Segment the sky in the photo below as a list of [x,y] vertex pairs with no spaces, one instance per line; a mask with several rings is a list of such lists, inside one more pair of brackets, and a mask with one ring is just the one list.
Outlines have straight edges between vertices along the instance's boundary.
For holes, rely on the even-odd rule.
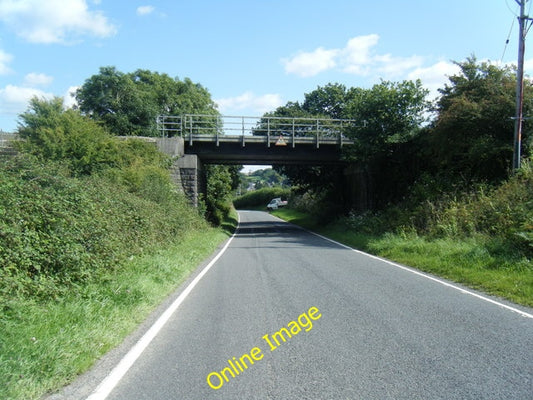
[[[27,110],[29,100],[34,96],[49,98],[63,96],[67,107],[74,103],[71,93],[104,66],[114,66],[123,73],[146,69],[182,79],[188,78],[208,89],[222,115],[259,116],[291,101],[303,101],[305,94],[329,83],[340,83],[348,87],[368,88],[382,80],[398,81],[420,79],[433,95],[458,71],[453,61],[462,61],[472,55],[491,62],[516,63],[518,35],[518,4],[513,0],[247,0],[0,0],[0,129],[8,132],[16,129],[19,114]],[[526,46],[526,72],[533,72],[533,61]],[[530,10],[532,0],[525,5]]]

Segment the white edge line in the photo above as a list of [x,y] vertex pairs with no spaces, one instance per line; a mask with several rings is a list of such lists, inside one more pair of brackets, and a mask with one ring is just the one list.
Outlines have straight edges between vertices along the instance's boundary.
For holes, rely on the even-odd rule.
[[[390,265],[423,277],[431,280],[440,284],[454,289],[464,294],[467,294],[482,300],[493,304],[519,314],[524,317],[531,318],[533,319],[533,314],[528,313],[519,309],[515,308],[468,290],[462,288],[442,280],[421,272],[394,262],[356,249],[319,234],[304,228],[300,227],[304,230],[316,236],[362,255],[364,255],[373,259],[381,261]],[[284,222],[288,222],[279,218],[274,216]]]
[[[121,360],[98,386],[95,390],[86,400],[105,400],[114,388],[167,322],[176,310],[190,293],[196,285],[225,252],[236,235],[239,226],[217,255],[210,262],[193,280],[186,288],[163,313],[150,328],[136,343]],[[240,222],[240,217],[238,214],[238,225]]]

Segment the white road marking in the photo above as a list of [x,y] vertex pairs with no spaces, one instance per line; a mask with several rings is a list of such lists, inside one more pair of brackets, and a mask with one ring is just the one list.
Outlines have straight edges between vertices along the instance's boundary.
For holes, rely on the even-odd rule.
[[[213,259],[193,280],[187,287],[164,312],[150,328],[128,352],[99,385],[96,389],[86,400],[104,400],[111,392],[159,332],[196,285],[225,252],[234,238],[235,232],[222,249]],[[240,216],[237,221],[240,222]]]
[[[312,231],[302,228],[304,230],[316,236],[362,255],[364,255],[373,259],[381,261],[390,265],[431,280],[440,284],[454,289],[464,294],[470,295],[482,300],[493,304],[519,314],[524,317],[533,319],[533,314],[531,314],[516,308],[494,300],[471,291],[462,288],[426,274],[416,270],[377,256],[358,250]],[[277,217],[273,216],[281,221],[286,222]]]

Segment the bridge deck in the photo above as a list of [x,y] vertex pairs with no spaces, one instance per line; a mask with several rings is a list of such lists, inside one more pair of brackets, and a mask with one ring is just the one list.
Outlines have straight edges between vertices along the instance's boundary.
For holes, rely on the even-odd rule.
[[193,135],[184,141],[185,149],[185,154],[197,154],[204,164],[247,164],[251,165],[276,164],[323,165],[328,164],[343,164],[341,146],[337,138],[325,138],[317,142],[317,138],[309,137],[284,138],[281,143],[278,138],[270,138],[263,136],[231,136],[221,135],[217,137],[212,135]]
[[346,145],[353,145],[354,141],[346,138],[346,134],[355,127],[356,121],[350,120],[319,118],[273,117],[244,117],[213,115],[199,115],[188,114],[179,116],[159,116],[158,125],[162,137],[179,136],[184,140],[185,154],[197,154],[204,163],[285,164],[291,163],[306,164],[342,163],[342,155],[341,148]]
[[325,137],[307,136],[303,137],[295,136],[286,136],[282,135],[278,136],[268,135],[264,136],[242,135],[229,135],[192,134],[184,136],[189,146],[193,146],[195,142],[208,143],[240,143],[244,147],[247,143],[264,144],[268,147],[273,146],[290,146],[294,147],[297,145],[313,145],[318,149],[321,145],[332,146],[352,145],[354,142],[341,136],[337,137]]

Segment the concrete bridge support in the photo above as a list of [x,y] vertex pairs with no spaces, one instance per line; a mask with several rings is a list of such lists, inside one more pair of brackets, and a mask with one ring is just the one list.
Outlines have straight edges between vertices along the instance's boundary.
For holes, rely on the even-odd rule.
[[171,138],[160,138],[156,139],[156,145],[160,151],[174,158],[173,164],[171,170],[171,176],[173,181],[184,193],[194,206],[197,208],[201,194],[206,194],[206,180],[201,161],[197,155],[184,154],[184,142],[182,138],[178,137]]
[[173,180],[183,191],[194,207],[198,207],[202,194],[205,198],[206,190],[207,190],[205,173],[201,161],[197,155],[184,155],[183,156],[175,160],[172,169],[172,176]]

